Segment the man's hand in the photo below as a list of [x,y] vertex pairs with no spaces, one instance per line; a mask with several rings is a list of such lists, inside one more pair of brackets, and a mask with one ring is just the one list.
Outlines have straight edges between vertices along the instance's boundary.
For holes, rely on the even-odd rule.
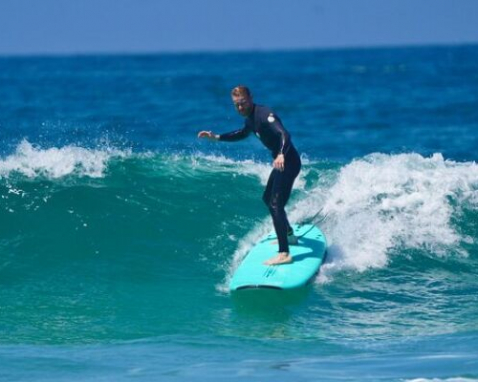
[[273,162],[273,167],[278,170],[281,171],[285,170],[284,169],[284,156],[283,154],[279,154],[275,159]]
[[211,140],[217,141],[219,138],[219,136],[215,134],[211,131],[202,131],[198,133],[198,138],[207,138]]

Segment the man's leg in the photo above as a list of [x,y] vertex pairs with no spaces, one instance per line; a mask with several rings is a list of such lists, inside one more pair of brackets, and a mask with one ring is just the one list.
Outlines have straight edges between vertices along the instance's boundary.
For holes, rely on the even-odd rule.
[[275,182],[276,187],[273,188],[271,199],[269,204],[269,208],[273,221],[274,226],[277,236],[279,244],[279,253],[289,253],[289,247],[287,237],[289,226],[285,210],[284,195],[285,190],[284,189],[279,182]]
[[286,167],[283,171],[273,170],[269,178],[263,198],[269,209],[272,217],[279,244],[279,254],[275,257],[267,261],[266,264],[273,265],[292,262],[289,252],[288,234],[292,231],[285,210],[285,206],[290,196],[294,181],[300,170],[300,159],[297,155],[297,158],[287,158],[291,161],[286,162]]
[[264,194],[264,200],[267,204],[272,218],[279,245],[279,252],[277,256],[267,261],[266,264],[273,265],[283,264],[292,262],[292,259],[289,254],[288,232],[290,227],[284,207],[289,197],[294,178],[291,179],[290,174],[276,170],[273,170]]
[[[276,170],[271,172],[270,176],[267,183],[266,188],[263,194],[262,198],[264,202],[270,211],[273,219],[275,215],[271,210],[271,204],[273,192],[273,188],[277,188],[274,185],[276,181],[276,176],[279,172]],[[286,187],[283,193],[283,200],[284,200],[283,204],[285,205],[289,199],[292,187],[291,183],[290,187]],[[284,212],[284,218],[287,228],[287,233],[288,237],[293,236],[293,231],[287,218],[285,211]],[[296,244],[296,240],[292,239],[292,243],[289,239],[289,244]]]

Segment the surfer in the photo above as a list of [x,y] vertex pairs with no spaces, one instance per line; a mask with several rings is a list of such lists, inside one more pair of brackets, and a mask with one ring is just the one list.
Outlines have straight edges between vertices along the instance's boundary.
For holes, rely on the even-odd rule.
[[293,262],[289,252],[289,244],[296,244],[297,240],[290,225],[284,208],[290,196],[294,181],[300,171],[301,165],[300,157],[291,141],[290,135],[283,125],[279,117],[268,108],[254,103],[252,95],[248,88],[242,85],[234,88],[231,93],[232,100],[238,113],[246,119],[243,128],[235,131],[223,134],[216,134],[211,131],[202,131],[198,133],[198,138],[206,138],[216,141],[237,141],[246,138],[253,132],[271,152],[273,159],[273,169],[268,180],[263,196],[263,200],[268,207],[271,214],[275,231],[277,235],[279,246],[278,254],[264,263],[268,265],[279,265]]

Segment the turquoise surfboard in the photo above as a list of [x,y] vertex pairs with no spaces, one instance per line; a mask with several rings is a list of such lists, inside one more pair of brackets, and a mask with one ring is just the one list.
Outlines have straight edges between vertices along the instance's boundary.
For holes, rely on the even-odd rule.
[[298,238],[298,245],[289,245],[290,253],[293,259],[293,263],[271,266],[262,264],[267,260],[275,256],[278,251],[277,235],[273,232],[263,238],[251,249],[235,272],[230,282],[229,286],[231,291],[254,288],[289,289],[298,288],[307,284],[317,273],[325,257],[327,246],[325,236],[316,226],[309,224],[302,225],[293,225],[294,233]]

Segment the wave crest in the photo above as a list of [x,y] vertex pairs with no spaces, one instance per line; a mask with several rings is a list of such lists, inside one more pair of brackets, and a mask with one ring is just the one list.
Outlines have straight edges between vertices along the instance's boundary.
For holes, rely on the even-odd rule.
[[325,228],[329,240],[332,244],[329,251],[331,261],[324,267],[325,278],[330,270],[351,268],[360,271],[375,267],[379,268],[387,265],[391,249],[422,249],[440,256],[452,252],[466,254],[459,244],[470,239],[462,234],[457,226],[453,225],[452,217],[460,215],[465,204],[469,208],[476,208],[478,188],[478,166],[475,162],[459,163],[444,159],[440,153],[428,158],[415,154],[388,155],[382,154],[373,154],[362,159],[356,160],[342,168],[335,183],[328,189],[323,206],[323,214],[327,216]]
[[104,176],[108,161],[111,157],[124,157],[129,155],[130,151],[122,151],[115,149],[108,148],[100,149],[90,149],[74,146],[67,146],[60,148],[54,148],[42,149],[34,146],[26,140],[23,140],[17,147],[14,153],[0,161],[0,178],[8,178],[12,173],[20,174],[29,178],[34,178],[39,176],[54,179],[63,177],[72,174],[96,178]]

